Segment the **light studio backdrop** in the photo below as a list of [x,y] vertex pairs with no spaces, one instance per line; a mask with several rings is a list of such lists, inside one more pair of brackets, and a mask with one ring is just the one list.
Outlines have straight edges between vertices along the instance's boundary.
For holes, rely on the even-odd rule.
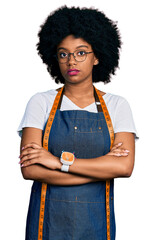
[[120,67],[112,78],[112,82],[107,85],[100,83],[94,85],[104,92],[109,92],[125,97],[130,104],[133,114],[137,130],[140,138],[136,143],[136,158],[134,171],[131,177],[126,179],[115,179],[115,209],[117,229],[116,236],[116,240],[140,240],[156,239],[155,226],[155,218],[156,212],[155,205],[156,201],[155,186],[155,133],[155,124],[156,120],[155,107],[155,79],[156,47],[155,25],[156,19],[154,1],[134,0],[129,1],[121,0],[93,0],[87,1],[81,0],[67,1],[61,0],[57,1],[47,0],[33,0],[22,1],[18,0],[10,1],[5,1],[1,2],[0,11],[0,73],[0,77],[1,131],[0,144],[1,148],[0,155],[1,159],[0,204],[0,215],[1,237],[6,240],[11,239],[24,240],[26,219],[32,181],[25,181],[22,177],[18,163],[20,139],[17,134],[16,131],[24,112],[27,103],[31,96],[38,92],[47,90],[58,87],[51,78],[36,51],[37,35],[40,26],[50,12],[63,5],[71,6],[90,7],[94,7],[104,12],[108,17],[117,22],[121,33],[123,43],[121,52]]

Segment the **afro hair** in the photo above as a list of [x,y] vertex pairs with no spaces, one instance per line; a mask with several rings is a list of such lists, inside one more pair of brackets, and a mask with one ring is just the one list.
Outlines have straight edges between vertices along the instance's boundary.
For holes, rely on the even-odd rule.
[[37,47],[38,53],[42,59],[43,63],[47,64],[47,69],[50,74],[55,80],[56,83],[66,83],[60,71],[58,62],[56,58],[57,47],[60,42],[67,36],[72,35],[76,38],[82,38],[91,45],[95,55],[99,61],[98,65],[94,66],[93,71],[93,82],[102,82],[106,83],[110,82],[111,77],[112,73],[114,75],[119,63],[119,51],[121,47],[121,41],[119,31],[117,27],[116,23],[106,17],[104,13],[92,8],[84,8],[74,7],[68,8],[67,6],[63,6],[50,14],[42,25],[38,34],[39,40]]

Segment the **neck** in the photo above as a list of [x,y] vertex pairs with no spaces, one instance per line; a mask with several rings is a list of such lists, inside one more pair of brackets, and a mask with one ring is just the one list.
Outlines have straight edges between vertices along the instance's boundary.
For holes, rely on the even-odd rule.
[[65,89],[64,94],[67,96],[72,96],[77,99],[85,97],[87,98],[92,97],[94,96],[93,85],[93,83],[91,82],[84,82],[80,84],[77,84],[65,83]]

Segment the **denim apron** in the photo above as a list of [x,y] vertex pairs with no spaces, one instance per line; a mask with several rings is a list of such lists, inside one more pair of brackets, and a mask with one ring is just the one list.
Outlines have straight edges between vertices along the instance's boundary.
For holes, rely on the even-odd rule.
[[[44,214],[43,231],[42,240],[107,240],[106,200],[106,181],[100,181],[98,182],[88,183],[83,185],[61,186],[47,184]],[[48,149],[55,156],[60,157],[62,150],[76,153],[75,154],[77,162],[79,158],[89,159],[105,155],[110,151],[110,137],[106,121],[103,112],[98,110],[98,113],[94,113],[83,110],[75,110],[61,111],[59,110],[62,98],[61,98],[59,106],[56,112],[49,136]],[[38,240],[39,221],[41,194],[41,190],[42,182],[34,181],[32,188],[27,219],[26,234],[26,240]],[[114,204],[114,181],[113,178],[110,182],[109,207],[110,221],[110,239],[115,240],[115,227]],[[97,98],[95,91],[95,99]]]

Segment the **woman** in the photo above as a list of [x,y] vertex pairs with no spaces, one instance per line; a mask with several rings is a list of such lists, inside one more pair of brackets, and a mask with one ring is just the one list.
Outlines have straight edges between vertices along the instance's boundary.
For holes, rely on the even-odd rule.
[[18,130],[22,137],[21,144],[20,164],[24,179],[34,180],[27,219],[26,240],[35,239],[52,240],[64,239],[104,240],[115,239],[114,196],[113,192],[114,178],[123,177],[129,177],[132,173],[134,162],[135,140],[136,132],[129,104],[124,98],[97,90],[92,83],[101,81],[105,83],[110,82],[111,74],[115,74],[119,59],[119,52],[121,45],[120,35],[116,25],[102,13],[94,9],[69,8],[65,6],[57,10],[48,16],[39,33],[39,42],[37,46],[38,51],[49,72],[54,79],[56,83],[64,83],[63,88],[35,94],[29,101],[23,118]]

